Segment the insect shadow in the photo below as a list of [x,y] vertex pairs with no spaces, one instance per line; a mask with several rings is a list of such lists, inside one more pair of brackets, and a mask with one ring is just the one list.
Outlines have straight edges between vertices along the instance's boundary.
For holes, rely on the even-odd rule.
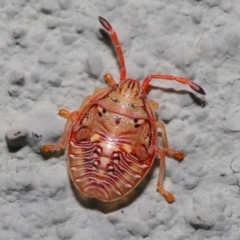
[[[160,159],[156,158],[153,164],[153,165],[147,175],[133,191],[126,196],[118,200],[111,202],[103,202],[99,200],[93,198],[89,198],[83,195],[77,190],[72,181],[71,182],[71,187],[76,199],[79,203],[80,205],[85,207],[86,208],[94,210],[98,210],[105,214],[107,214],[113,212],[129,205],[136,199],[143,194],[150,181],[153,177],[153,173],[155,169],[159,167],[159,160]],[[156,190],[155,194],[157,194],[161,199],[161,196]]]
[[188,94],[196,105],[201,106],[203,109],[207,104],[206,100],[199,97],[195,94],[185,90],[178,90],[171,88],[166,88],[154,86],[151,85],[149,90],[148,92],[152,90],[162,90],[160,91],[170,94],[168,93],[172,93],[177,94],[175,93],[182,95]]

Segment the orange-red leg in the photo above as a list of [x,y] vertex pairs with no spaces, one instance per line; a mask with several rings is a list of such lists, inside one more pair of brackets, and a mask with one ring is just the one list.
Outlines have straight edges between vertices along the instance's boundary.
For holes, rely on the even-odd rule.
[[167,136],[166,130],[164,124],[161,122],[156,122],[156,127],[161,129],[162,137],[162,139],[164,151],[168,156],[172,157],[177,160],[180,161],[182,161],[185,155],[183,152],[174,150],[175,149],[170,149],[169,146]]
[[163,186],[165,171],[165,154],[166,154],[174,158],[179,161],[182,161],[184,157],[184,153],[183,152],[174,150],[169,148],[167,136],[165,127],[163,123],[159,122],[157,122],[156,125],[156,127],[161,129],[162,135],[163,146],[163,150],[159,148],[157,153],[160,159],[160,166],[158,180],[157,187],[157,191],[165,198],[168,203],[173,203],[175,200],[174,196],[170,193],[165,190],[164,190]]
[[65,148],[67,141],[69,133],[70,127],[71,129],[72,124],[77,117],[78,115],[78,111],[75,111],[71,113],[70,113],[66,110],[63,109],[59,110],[59,115],[63,117],[67,118],[67,120],[64,131],[61,137],[59,144],[49,145],[45,145],[41,146],[41,150],[46,153],[50,151],[54,151],[57,150],[57,151],[65,149]]
[[142,86],[145,91],[147,91],[149,86],[150,81],[154,79],[161,80],[165,80],[176,81],[182,84],[184,84],[188,85],[195,91],[200,94],[205,95],[205,92],[199,85],[195,83],[190,81],[189,79],[183,78],[167,75],[161,75],[157,74],[155,75],[151,75],[144,79]]
[[174,196],[163,188],[164,177],[165,171],[165,153],[162,149],[158,149],[158,151],[157,153],[160,159],[160,166],[158,180],[157,186],[157,190],[165,199],[168,203],[173,203],[175,200]]
[[121,47],[117,36],[115,32],[112,28],[112,27],[108,21],[102,17],[99,17],[99,20],[102,25],[110,34],[110,36],[115,46],[119,60],[120,66],[120,81],[122,81],[126,79],[126,72],[125,63]]
[[116,83],[112,76],[110,75],[112,74],[106,73],[104,76],[104,78],[106,82],[108,85],[109,86],[111,87],[115,85]]
[[67,110],[63,109],[60,109],[58,113],[59,116],[60,114],[60,116],[65,118],[68,119],[70,115],[70,114]]

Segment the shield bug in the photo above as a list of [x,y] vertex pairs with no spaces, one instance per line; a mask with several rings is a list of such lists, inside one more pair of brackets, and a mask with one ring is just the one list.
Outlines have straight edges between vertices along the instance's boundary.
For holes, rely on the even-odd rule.
[[[59,111],[59,115],[67,119],[64,131],[58,145],[46,145],[41,147],[43,152],[67,149],[68,161],[68,167],[71,178],[76,188],[85,196],[107,202],[111,202],[119,199],[125,196],[133,190],[141,181],[149,171],[156,156],[160,157],[160,167],[157,185],[157,191],[171,204],[174,200],[173,195],[165,190],[163,186],[165,167],[165,156],[167,155],[174,158],[179,161],[183,160],[185,153],[169,148],[166,131],[163,123],[156,120],[154,110],[158,109],[158,103],[152,100],[147,99],[147,95],[149,84],[153,79],[160,80],[168,80],[173,81],[190,86],[197,93],[205,95],[204,90],[198,85],[185,78],[157,74],[146,77],[142,83],[134,79],[126,78],[126,74],[125,63],[121,47],[117,36],[109,22],[102,17],[98,18],[103,27],[108,31],[115,46],[120,65],[120,81],[117,83],[109,73],[104,75],[108,87],[101,89],[96,89],[91,96],[87,96],[78,110],[71,113],[62,109]],[[159,148],[157,144],[158,130],[162,133],[163,148]]]

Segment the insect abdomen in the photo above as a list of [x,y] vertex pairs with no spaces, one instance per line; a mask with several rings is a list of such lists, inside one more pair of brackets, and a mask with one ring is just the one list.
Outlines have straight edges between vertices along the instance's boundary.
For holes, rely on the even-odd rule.
[[68,154],[69,156],[69,168],[72,179],[76,187],[86,196],[96,198],[102,201],[112,201],[122,197],[135,188],[136,186],[146,174],[151,166],[156,151],[149,152],[152,136],[152,128],[150,123],[144,119],[134,119],[126,117],[122,115],[113,113],[97,105],[93,105],[82,119],[78,129],[70,134]]

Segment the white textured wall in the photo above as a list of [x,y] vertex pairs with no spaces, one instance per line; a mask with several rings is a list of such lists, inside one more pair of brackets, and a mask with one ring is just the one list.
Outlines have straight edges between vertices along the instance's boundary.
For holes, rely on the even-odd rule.
[[[239,179],[240,175],[239,118],[240,72],[239,68],[240,2],[236,0],[229,1],[213,0],[156,1],[112,0],[99,1],[75,0],[0,0],[0,96],[1,100],[0,165],[0,239],[72,239],[76,240],[103,239],[120,239],[199,240],[203,239],[216,240],[221,239],[240,240],[239,220],[240,216]],[[122,206],[108,205],[108,213],[104,213],[106,205],[96,205],[96,201],[85,201],[78,196],[68,178],[66,156],[44,160],[39,153],[39,146],[44,143],[56,142],[61,134],[65,121],[57,115],[58,109],[63,107],[71,111],[76,110],[86,96],[92,93],[95,88],[106,86],[102,77],[103,73],[110,72],[117,80],[119,76],[118,63],[113,49],[104,39],[100,31],[102,27],[98,21],[98,15],[107,18],[118,34],[125,56],[128,76],[141,80],[146,76],[153,73],[171,74],[189,78],[203,87],[207,93],[205,105],[201,96],[192,95],[186,86],[157,81],[151,82],[156,88],[151,91],[148,97],[160,103],[160,108],[157,112],[158,119],[165,120],[170,144],[174,148],[185,151],[186,156],[182,164],[168,158],[165,182],[165,188],[173,193],[178,200],[170,206],[155,190],[158,172],[157,160],[152,173],[137,190],[137,195]],[[9,150],[5,139],[6,133],[10,146],[24,146],[19,149]]]

